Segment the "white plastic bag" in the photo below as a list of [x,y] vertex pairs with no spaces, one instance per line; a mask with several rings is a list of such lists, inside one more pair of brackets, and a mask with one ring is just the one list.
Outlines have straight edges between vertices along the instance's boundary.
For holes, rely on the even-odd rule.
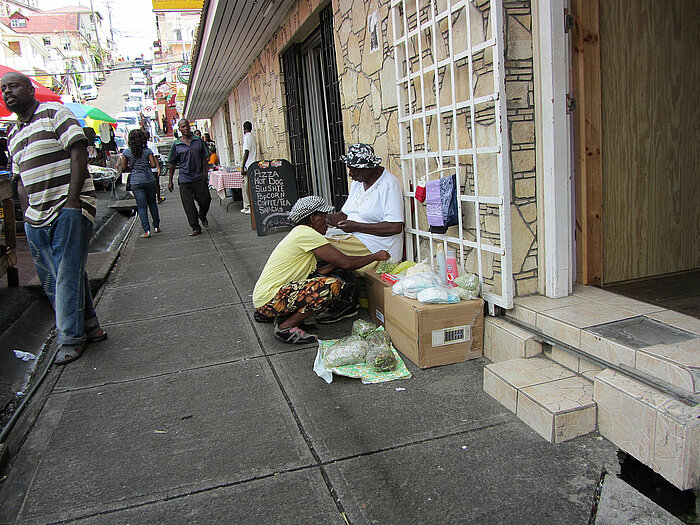
[[422,290],[436,286],[439,284],[439,278],[432,272],[423,272],[411,276],[407,276],[403,281],[403,285],[404,295],[411,294],[416,294]]
[[451,304],[458,303],[460,300],[459,295],[453,287],[439,286],[435,286],[423,290],[417,293],[418,302],[430,304]]

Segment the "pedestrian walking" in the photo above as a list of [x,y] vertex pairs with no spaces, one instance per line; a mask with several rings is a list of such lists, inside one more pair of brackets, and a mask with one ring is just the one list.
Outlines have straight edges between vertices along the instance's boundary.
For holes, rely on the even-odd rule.
[[189,120],[183,119],[178,122],[178,128],[181,134],[181,138],[174,142],[170,150],[168,171],[169,175],[168,189],[171,193],[174,187],[173,182],[174,172],[177,166],[179,171],[178,182],[181,201],[189,223],[192,229],[190,236],[201,234],[200,220],[205,229],[209,226],[207,215],[211,201],[211,195],[208,188],[208,150],[203,141],[191,132]]
[[86,267],[89,243],[92,236],[96,211],[96,197],[93,183],[87,168],[87,140],[80,125],[71,112],[60,103],[38,101],[35,96],[35,88],[29,78],[19,73],[7,73],[0,80],[0,89],[6,107],[17,114],[17,123],[8,135],[9,150],[12,160],[13,173],[18,177],[18,193],[25,220],[26,237],[39,279],[55,311],[58,347],[54,363],[61,365],[80,358],[87,344],[103,340],[108,336],[100,326],[94,307]]
[[150,171],[152,171],[157,183],[156,188],[157,200],[158,204],[162,203],[167,199],[161,196],[160,174],[161,170],[161,159],[156,145],[151,139],[151,133],[147,130],[144,131],[146,138],[146,145],[148,149],[150,149],[154,156],[155,157],[157,166]]
[[130,185],[136,201],[139,218],[143,229],[142,238],[149,238],[151,234],[148,216],[149,209],[153,222],[153,233],[160,233],[160,221],[157,200],[158,183],[152,170],[157,167],[156,159],[151,149],[147,147],[147,137],[144,131],[140,129],[132,129],[128,137],[128,147],[124,151],[121,161],[122,172],[130,172]]
[[248,168],[258,160],[258,154],[256,141],[252,133],[252,122],[246,121],[243,126],[244,135],[243,140],[243,154],[241,172],[243,177],[242,186],[242,191],[243,207],[240,213],[251,214],[248,178]]

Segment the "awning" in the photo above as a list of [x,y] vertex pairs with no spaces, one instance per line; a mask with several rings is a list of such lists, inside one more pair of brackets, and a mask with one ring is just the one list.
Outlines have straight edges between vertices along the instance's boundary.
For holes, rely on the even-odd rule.
[[244,0],[240,2],[232,2],[225,0],[205,0],[193,54],[193,66],[186,98],[184,115],[189,119],[210,119],[227,98],[232,89],[244,75],[252,63],[259,55],[283,22],[286,15],[294,3],[294,0]]

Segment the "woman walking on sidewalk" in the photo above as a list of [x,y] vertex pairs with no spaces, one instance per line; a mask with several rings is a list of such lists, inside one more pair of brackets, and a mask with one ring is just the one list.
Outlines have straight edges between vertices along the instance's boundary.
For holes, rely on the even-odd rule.
[[157,167],[157,163],[153,153],[146,145],[147,139],[145,133],[140,129],[134,129],[128,135],[128,148],[124,151],[121,161],[122,172],[131,172],[129,180],[131,188],[136,200],[138,213],[144,232],[140,237],[147,238],[151,235],[148,216],[148,210],[150,209],[155,234],[160,232],[160,221],[157,202],[157,189],[158,183],[151,170]]

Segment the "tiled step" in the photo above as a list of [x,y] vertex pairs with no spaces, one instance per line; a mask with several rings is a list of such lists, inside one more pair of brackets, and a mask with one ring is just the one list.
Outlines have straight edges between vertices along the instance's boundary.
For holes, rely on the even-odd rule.
[[490,317],[486,316],[485,321],[484,356],[492,362],[498,362],[505,361],[517,358],[531,358],[542,353],[542,345],[534,339],[533,334],[508,322],[506,318]]
[[657,472],[681,490],[700,487],[700,406],[690,407],[663,393],[612,370],[606,370],[595,376],[594,397],[598,407],[598,427],[601,434],[617,446]]
[[484,370],[484,390],[504,405],[549,442],[562,442],[594,431],[596,426],[596,408],[592,395],[593,384],[584,378],[576,376],[574,372],[558,364],[543,358],[523,359],[519,358],[487,365]]
[[[527,323],[550,337],[589,354],[611,365],[625,365],[668,383],[690,394],[700,393],[700,320],[621,296],[593,287],[576,285],[572,295],[559,299],[536,296],[516,298],[514,308],[508,311],[506,319],[510,318]],[[546,356],[577,373],[592,379],[601,369],[592,363],[554,346]],[[627,337],[627,332],[633,333],[634,324],[641,328],[638,332],[645,333],[650,339]],[[667,335],[668,340],[654,341],[654,330]],[[613,327],[615,323],[621,326],[616,337]]]

